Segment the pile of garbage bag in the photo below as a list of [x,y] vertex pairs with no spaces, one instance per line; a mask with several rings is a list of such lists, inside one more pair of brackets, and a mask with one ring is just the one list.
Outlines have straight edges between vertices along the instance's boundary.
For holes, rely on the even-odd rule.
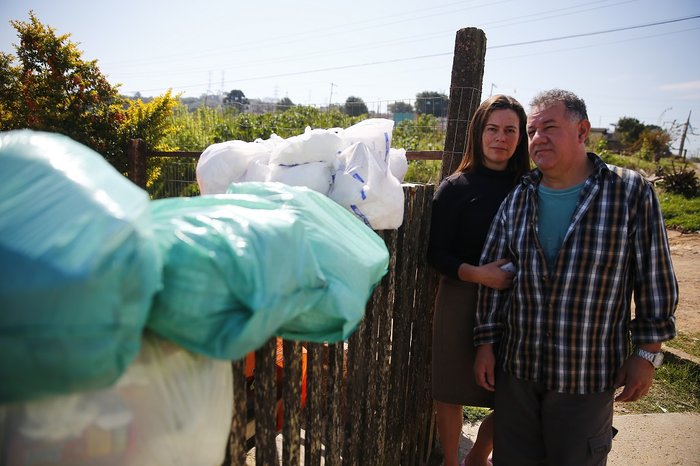
[[274,134],[269,139],[250,142],[235,140],[214,144],[206,148],[199,159],[196,170],[197,181],[202,194],[220,194],[225,192],[231,184],[246,181],[275,181],[294,186],[304,186],[328,196],[354,214],[374,230],[397,229],[403,221],[404,196],[401,185],[408,168],[405,149],[390,148],[394,122],[388,119],[370,118],[346,128],[312,129],[307,127],[304,133],[284,139]]
[[[315,189],[268,181],[228,183],[224,194],[153,201],[92,150],[60,134],[23,130],[0,133],[0,171],[9,175],[0,187],[0,353],[0,430],[6,434],[0,438],[2,464],[34,464],[39,456],[45,464],[219,464],[223,458],[230,420],[230,360],[242,358],[274,336],[305,341],[334,342],[348,338],[362,318],[367,300],[387,270],[389,258],[384,241],[355,214]],[[265,164],[251,164],[243,172],[263,170]],[[249,160],[259,162],[265,158],[251,151]]]

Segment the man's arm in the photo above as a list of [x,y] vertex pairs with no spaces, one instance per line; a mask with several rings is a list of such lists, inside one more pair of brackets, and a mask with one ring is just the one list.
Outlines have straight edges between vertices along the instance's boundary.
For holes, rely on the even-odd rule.
[[[678,299],[678,284],[672,266],[671,255],[660,205],[651,185],[645,185],[644,196],[640,203],[635,241],[635,255],[634,259],[635,277],[634,297],[635,301],[635,318],[632,322],[631,327],[633,344],[637,347],[652,353],[661,352],[661,342],[675,337],[675,321],[674,314]],[[616,397],[616,401],[636,401],[647,394],[653,382],[655,369],[652,363],[632,353],[615,375],[615,388],[624,386],[623,391]]]
[[633,241],[633,262],[635,317],[630,324],[632,343],[636,346],[652,343],[659,343],[672,339],[675,335],[675,311],[678,301],[678,285],[673,268],[666,230],[659,202],[650,184],[645,183],[637,214],[636,230]]

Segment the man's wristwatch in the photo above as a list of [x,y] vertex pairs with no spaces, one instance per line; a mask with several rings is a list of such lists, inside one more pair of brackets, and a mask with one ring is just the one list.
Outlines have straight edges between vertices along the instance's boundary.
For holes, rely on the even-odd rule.
[[640,348],[636,348],[634,354],[646,360],[653,365],[654,368],[659,368],[663,361],[664,357],[663,352],[650,352]]

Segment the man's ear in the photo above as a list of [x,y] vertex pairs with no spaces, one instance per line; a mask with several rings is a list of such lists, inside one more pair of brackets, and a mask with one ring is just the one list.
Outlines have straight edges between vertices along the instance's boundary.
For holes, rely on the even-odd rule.
[[584,144],[590,132],[591,127],[590,120],[584,119],[579,122],[578,129],[578,139],[579,143]]

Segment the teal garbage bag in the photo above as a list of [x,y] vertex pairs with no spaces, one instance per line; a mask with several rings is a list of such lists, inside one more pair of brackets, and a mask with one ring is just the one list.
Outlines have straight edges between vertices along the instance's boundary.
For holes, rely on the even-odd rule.
[[30,400],[47,396],[110,386],[139,352],[141,337],[153,296],[159,287],[162,266],[151,228],[148,195],[118,172],[94,151],[62,135],[23,130],[0,133],[0,171],[3,175],[0,194],[0,403]]
[[164,261],[163,287],[156,296],[147,326],[157,333],[189,349],[215,358],[238,359],[259,347],[273,336],[315,342],[344,340],[353,332],[364,314],[364,309],[373,289],[388,269],[388,252],[381,238],[341,206],[316,191],[277,183],[241,183],[235,185],[234,191],[221,195],[156,200],[151,203],[154,227]]

